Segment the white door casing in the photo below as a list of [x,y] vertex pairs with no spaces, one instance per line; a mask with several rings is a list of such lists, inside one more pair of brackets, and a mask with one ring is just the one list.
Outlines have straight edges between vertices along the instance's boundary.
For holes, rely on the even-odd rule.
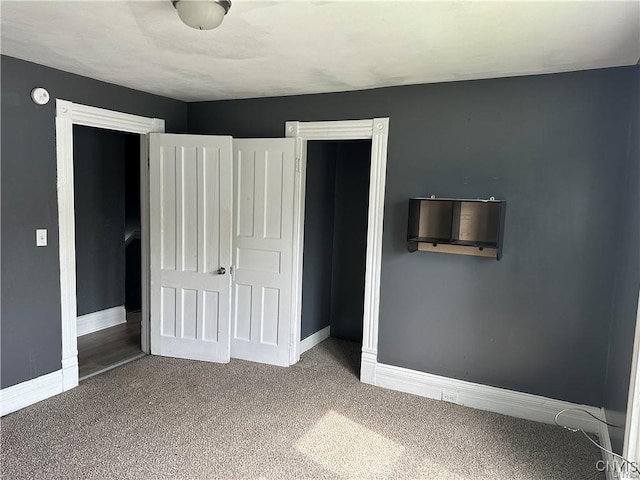
[[[80,104],[56,98],[56,117],[55,121],[56,137],[57,183],[59,226],[60,279],[61,301],[62,361],[62,392],[78,386],[77,316],[76,293],[75,217],[73,167],[73,125],[79,125],[138,134],[144,139],[146,134],[153,132],[164,132],[165,124],[163,119],[144,117]],[[148,215],[147,204],[144,200],[141,205],[142,241],[142,306],[143,320],[141,326],[141,346],[143,351],[149,353],[148,330],[148,301],[146,286],[148,282]],[[141,199],[145,199],[148,185],[146,162],[147,157],[146,142],[141,140]]]
[[232,138],[227,136],[211,136],[152,134],[150,138],[150,200],[151,280],[150,284],[151,308],[151,354],[197,360],[219,362],[229,362],[230,290],[232,173],[231,150]]
[[296,152],[300,161],[300,174],[296,176],[295,186],[294,219],[293,283],[292,308],[294,338],[291,351],[290,364],[297,362],[300,356],[300,346],[304,233],[305,191],[307,143],[310,140],[345,140],[372,139],[371,156],[366,257],[363,326],[363,337],[360,378],[362,382],[374,384],[377,359],[382,243],[388,138],[389,128],[389,118],[374,118],[362,120],[311,122],[288,121],[285,125],[285,135],[296,139]]
[[233,231],[233,293],[231,357],[288,367],[292,340],[291,320],[293,221],[293,202],[295,167],[295,139],[233,139],[234,210]]
[[623,449],[623,456],[636,464],[640,465],[640,291],[639,293],[638,304],[636,314],[636,322],[629,388],[625,430],[625,435]]

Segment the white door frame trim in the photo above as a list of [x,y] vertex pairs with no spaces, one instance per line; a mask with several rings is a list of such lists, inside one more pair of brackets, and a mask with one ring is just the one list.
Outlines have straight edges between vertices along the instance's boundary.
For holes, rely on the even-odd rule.
[[290,364],[297,362],[300,356],[300,347],[304,229],[307,140],[347,140],[372,139],[368,216],[365,281],[361,381],[372,383],[374,376],[374,369],[369,366],[377,362],[380,281],[385,190],[389,118],[372,118],[374,119],[339,121],[311,122],[288,121],[285,125],[285,136],[296,137],[296,156],[297,168],[294,195],[293,293],[292,298],[292,320],[294,324],[290,353]]
[[639,293],[636,322],[629,389],[624,441],[623,456],[636,464],[640,464],[640,291]]
[[149,353],[149,325],[148,321],[149,295],[149,230],[148,151],[146,134],[153,132],[164,132],[165,124],[164,119],[148,118],[56,99],[56,137],[59,232],[60,273],[62,337],[62,368],[63,392],[78,385],[77,316],[76,291],[76,271],[73,150],[73,124],[137,134],[141,134],[141,193],[142,279],[142,350]]

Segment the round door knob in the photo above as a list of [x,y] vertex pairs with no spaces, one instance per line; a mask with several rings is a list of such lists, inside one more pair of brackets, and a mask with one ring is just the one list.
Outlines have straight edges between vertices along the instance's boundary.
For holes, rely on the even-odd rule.
[[227,272],[226,271],[225,267],[221,267],[215,272],[219,275],[223,275]]

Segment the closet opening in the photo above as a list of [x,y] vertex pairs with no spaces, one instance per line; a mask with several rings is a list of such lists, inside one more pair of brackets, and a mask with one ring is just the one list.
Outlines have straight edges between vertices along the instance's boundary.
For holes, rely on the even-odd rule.
[[366,140],[308,141],[307,150],[301,318],[301,344],[304,350],[313,347],[306,355],[327,355],[347,368],[356,376],[360,375],[361,352],[363,329],[364,302],[371,154],[371,139]]

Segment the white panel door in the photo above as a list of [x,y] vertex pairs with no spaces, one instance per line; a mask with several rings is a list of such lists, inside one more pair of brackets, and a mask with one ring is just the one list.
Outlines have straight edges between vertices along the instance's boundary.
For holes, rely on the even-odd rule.
[[294,177],[295,173],[295,139],[233,139],[234,210],[233,217],[233,293],[231,357],[276,365],[288,366],[292,329],[291,320],[293,221]]
[[228,362],[230,357],[230,332],[231,282],[229,272],[231,259],[232,193],[232,137],[159,134],[150,134],[150,285],[151,353],[157,355],[216,362]]

